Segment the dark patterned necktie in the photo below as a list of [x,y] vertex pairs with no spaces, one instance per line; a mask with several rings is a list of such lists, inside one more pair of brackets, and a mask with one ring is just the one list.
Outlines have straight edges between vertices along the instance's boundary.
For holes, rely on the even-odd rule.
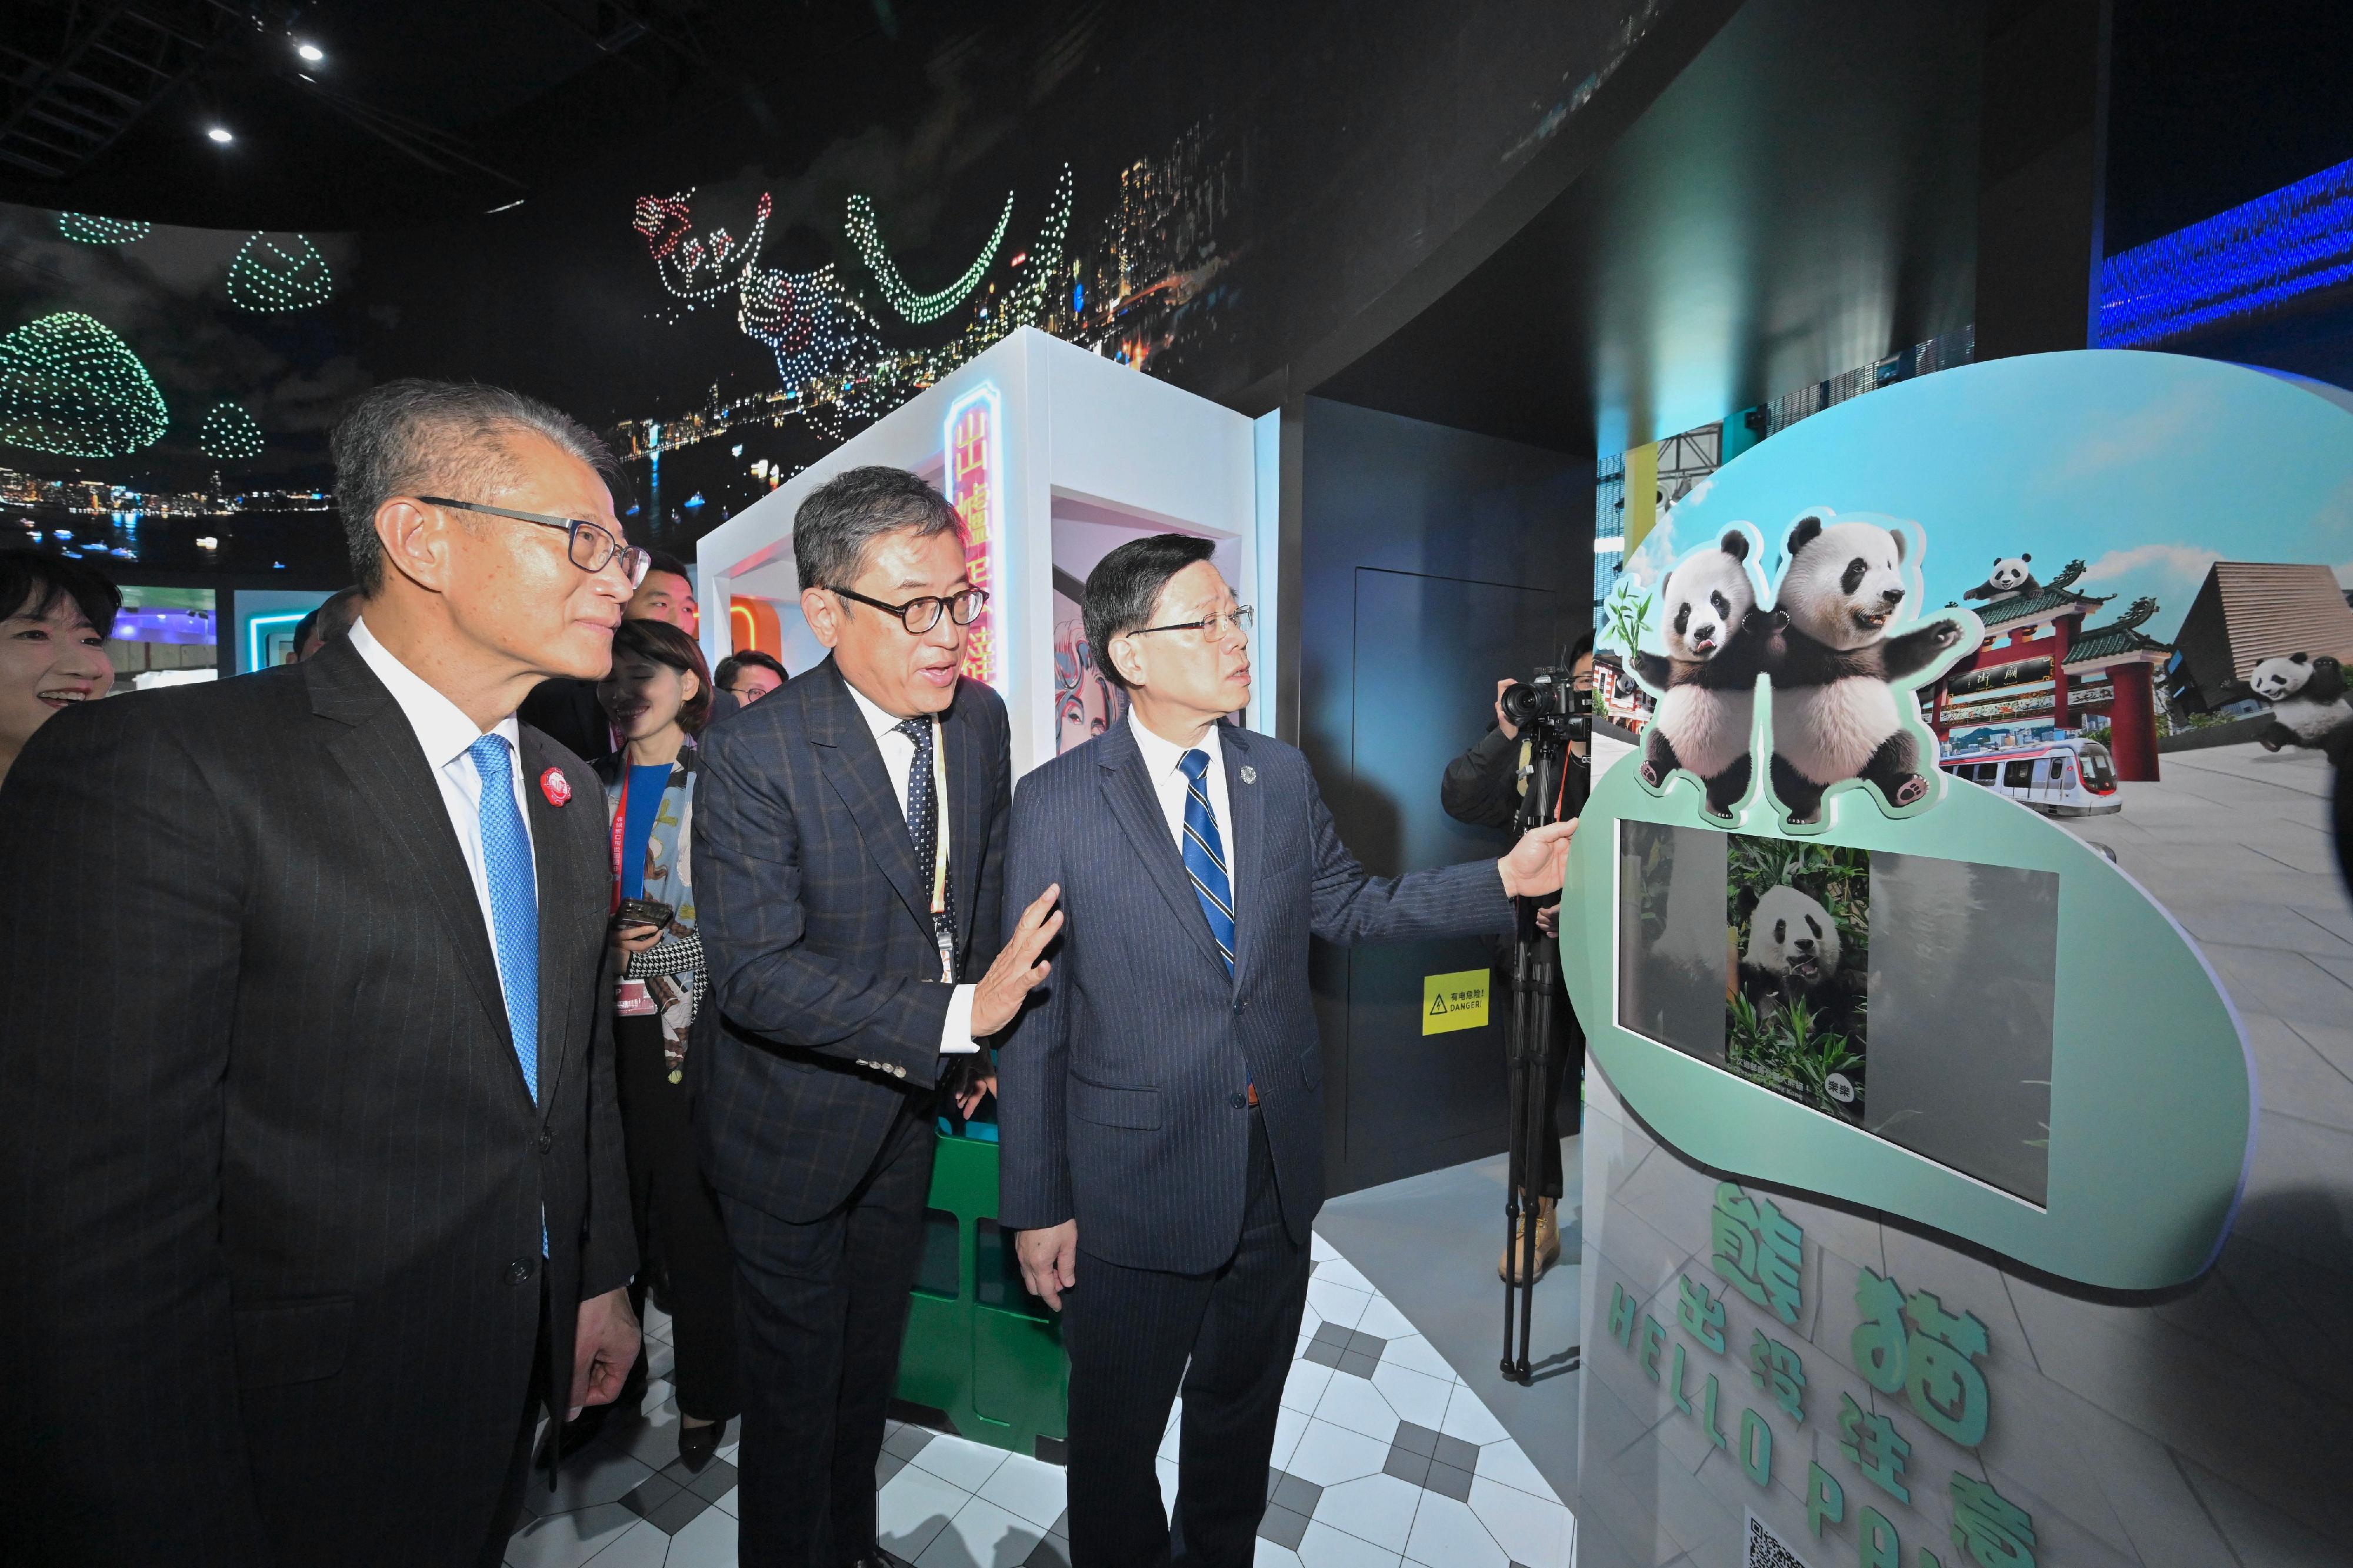
[[952,879],[938,877],[936,865],[938,851],[938,803],[934,787],[934,729],[931,719],[919,717],[903,720],[893,729],[912,741],[915,751],[907,779],[906,813],[919,878],[928,896],[937,881],[936,909],[933,911],[934,933],[942,953],[944,973],[955,946],[955,914]]

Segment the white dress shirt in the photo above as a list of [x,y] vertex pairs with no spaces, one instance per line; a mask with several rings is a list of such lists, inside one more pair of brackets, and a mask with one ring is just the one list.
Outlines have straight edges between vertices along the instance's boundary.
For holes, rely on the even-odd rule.
[[1203,781],[1223,850],[1233,909],[1239,924],[1241,877],[1233,834],[1228,786],[1219,738],[1220,723],[1212,723],[1198,742],[1188,748],[1163,739],[1139,721],[1131,707],[1127,721],[1179,854],[1183,852],[1183,828],[1189,781],[1180,763],[1187,750],[1204,751],[1209,762]]
[[[390,691],[413,730],[432,769],[479,902],[495,964],[500,951],[480,826],[480,780],[469,750],[484,732],[451,700],[401,663],[371,634],[364,618],[354,622],[347,637],[354,649]],[[528,845],[531,829],[518,721],[511,712],[491,732],[503,737],[511,748],[510,780]]]
[[[845,679],[844,683],[874,737],[903,819],[907,811],[910,775],[915,754],[915,742],[896,728],[902,721],[872,702]],[[955,985],[939,1047],[943,1055],[973,1054],[980,1048],[972,1035],[971,1020],[976,985],[969,983]],[[950,802],[935,797],[939,853],[944,858],[952,855]],[[935,717],[932,721],[935,752],[944,768],[953,762],[945,756],[943,729]],[[968,925],[976,911],[964,911]],[[931,868],[917,868],[928,879]]]

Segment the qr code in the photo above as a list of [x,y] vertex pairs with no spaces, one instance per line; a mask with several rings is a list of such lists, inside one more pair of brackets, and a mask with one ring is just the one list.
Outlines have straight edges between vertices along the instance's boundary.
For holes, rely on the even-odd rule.
[[1752,1511],[1747,1516],[1747,1534],[1742,1568],[1808,1568],[1807,1564]]

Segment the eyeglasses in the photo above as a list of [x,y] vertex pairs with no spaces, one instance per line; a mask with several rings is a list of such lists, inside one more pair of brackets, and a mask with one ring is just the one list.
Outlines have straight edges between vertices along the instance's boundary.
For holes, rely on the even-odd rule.
[[1247,638],[1253,624],[1254,613],[1250,606],[1244,605],[1229,612],[1214,613],[1198,621],[1139,628],[1126,635],[1141,635],[1145,633],[1198,629],[1205,633],[1205,640],[1214,643],[1222,641],[1230,634],[1239,634]]
[[900,619],[910,634],[921,636],[935,628],[944,612],[958,626],[969,626],[976,620],[990,598],[987,590],[969,588],[947,596],[921,596],[897,605],[838,586],[829,590],[843,598],[888,612]]
[[599,573],[617,556],[623,572],[632,591],[641,584],[649,572],[651,558],[648,550],[625,544],[600,524],[588,521],[547,516],[442,497],[421,494],[415,498],[428,504],[505,518],[566,531],[568,559],[577,567],[591,574]]

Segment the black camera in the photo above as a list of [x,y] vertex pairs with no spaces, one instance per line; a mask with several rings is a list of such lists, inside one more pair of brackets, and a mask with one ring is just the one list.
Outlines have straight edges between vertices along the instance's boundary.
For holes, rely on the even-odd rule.
[[1500,697],[1504,717],[1518,731],[1535,726],[1550,730],[1569,742],[1579,742],[1589,740],[1594,709],[1591,690],[1579,690],[1574,684],[1574,669],[1567,667],[1536,668],[1530,682],[1509,685]]

